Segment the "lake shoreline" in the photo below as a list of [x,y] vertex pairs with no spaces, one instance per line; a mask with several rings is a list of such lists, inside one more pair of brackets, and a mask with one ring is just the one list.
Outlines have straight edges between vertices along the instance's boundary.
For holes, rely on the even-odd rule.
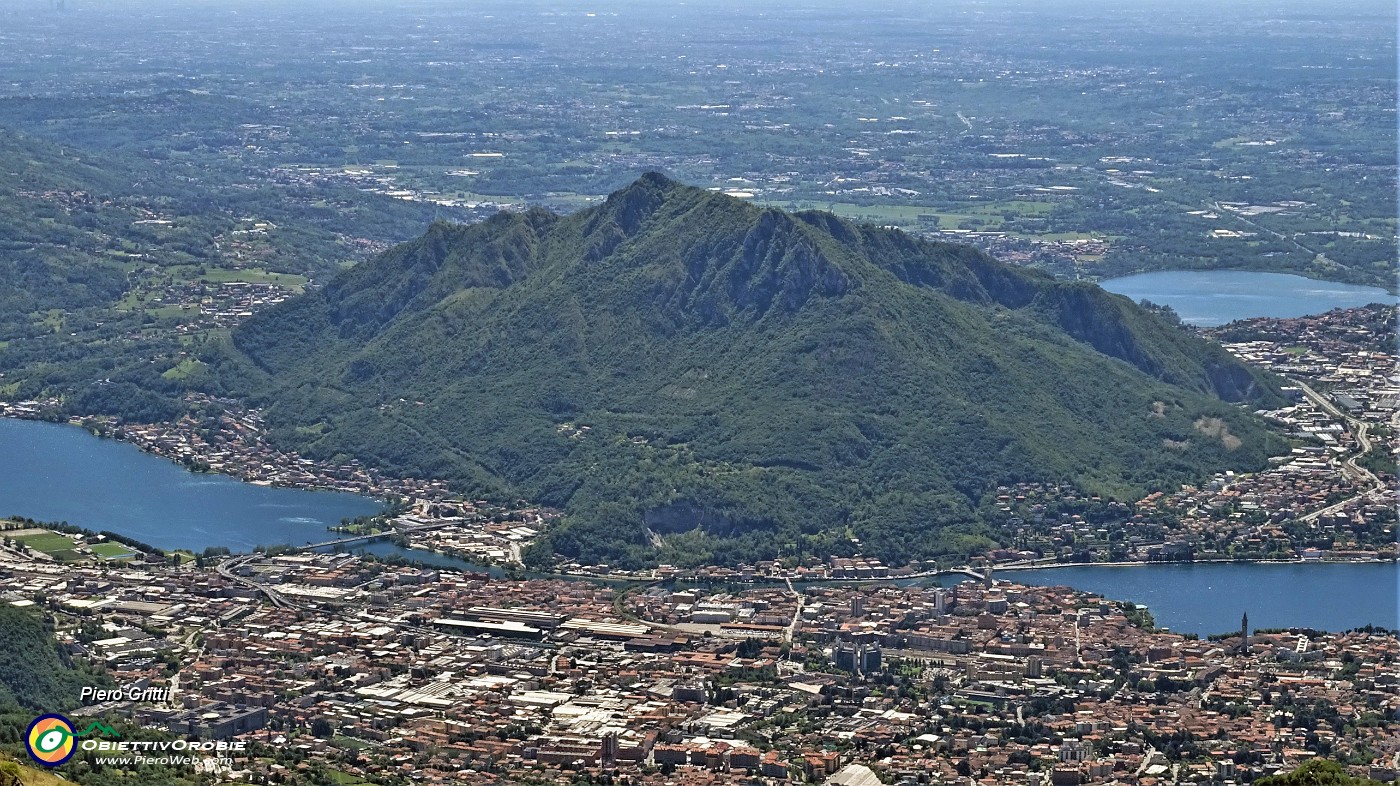
[[1220,565],[1225,564],[1290,566],[1303,565],[1345,565],[1396,564],[1397,559],[1376,558],[1372,559],[1280,559],[1240,558],[1236,559],[1180,560],[1071,563],[1050,563],[1031,565],[1018,565],[992,566],[995,573],[1006,571],[1021,571],[1080,568],[1147,567],[1163,565]]
[[[382,505],[393,503],[393,494],[374,495],[327,484],[266,481],[215,469],[193,467],[143,440],[129,438],[129,433],[121,428],[103,431],[94,430],[88,418],[54,419],[35,413],[16,413],[6,404],[0,401],[0,419],[43,423],[74,428],[98,439],[130,444],[144,454],[161,459],[189,474],[226,478],[257,487],[323,494],[351,494],[378,502]],[[1376,559],[1275,560],[1252,558],[1215,560],[1172,560],[1076,563],[1049,562],[1027,565],[993,565],[993,573],[1095,567],[1139,567],[1164,565],[1215,564],[1270,564],[1285,565],[1318,564],[1386,564],[1396,560]],[[837,584],[876,584],[893,581],[915,581],[951,574],[947,569],[867,578],[813,576],[799,579],[802,583]],[[567,580],[626,582],[653,581],[657,578],[623,573],[603,573],[577,571],[569,573],[548,572],[549,576]],[[432,549],[414,548],[413,551],[424,551],[446,557],[452,556]],[[338,523],[325,526],[327,532],[338,532]],[[297,543],[270,543],[266,545],[287,545],[297,548]],[[774,577],[765,581],[782,583],[785,579]],[[765,583],[755,580],[730,582],[733,583]]]
[[387,505],[392,504],[395,495],[388,490],[340,486],[328,480],[321,482],[294,482],[261,478],[247,466],[240,466],[215,468],[196,459],[190,460],[173,454],[159,443],[142,437],[141,433],[128,429],[168,427],[173,424],[138,424],[130,426],[104,423],[103,416],[46,417],[43,413],[34,413],[18,408],[40,402],[0,402],[0,419],[45,423],[76,428],[96,438],[132,445],[145,454],[165,460],[191,474],[230,478],[254,486],[314,492],[344,493],[373,498]]
[[242,552],[260,545],[270,547],[313,537],[317,540],[343,520],[382,514],[387,509],[383,499],[332,488],[262,484],[222,472],[197,472],[185,464],[133,440],[96,434],[83,423],[42,417],[0,417],[0,437],[10,454],[26,456],[25,472],[0,476],[0,498],[7,509],[0,512],[37,521],[64,522],[93,532],[110,531],[166,551],[196,551],[218,547]]
[[1047,570],[1042,573],[1007,571],[1006,581],[1032,586],[1064,586],[1105,598],[1134,603],[1150,610],[1158,627],[1205,636],[1238,629],[1240,617],[1246,613],[1255,628],[1311,629],[1338,632],[1372,625],[1391,630],[1400,629],[1400,611],[1397,607],[1397,591],[1400,587],[1400,570],[1393,561],[1353,562],[1277,562],[1227,563],[1217,562],[1158,564],[1157,570]]
[[1229,268],[1200,270],[1195,269],[1157,270],[1097,279],[1097,284],[1108,291],[1138,301],[1147,300],[1157,305],[1172,307],[1184,324],[1197,328],[1217,327],[1236,321],[1255,318],[1290,319],[1323,314],[1334,310],[1378,304],[1394,307],[1400,300],[1391,290],[1376,286],[1343,283],[1307,277],[1291,272]]
[[[993,580],[1004,580],[1015,583],[1015,579],[1001,579],[999,573],[1012,572],[1084,568],[1143,568],[1176,566],[1261,565],[1294,566],[1331,565],[1343,566],[1396,564],[1396,559],[1306,560],[1278,560],[1242,558],[1226,560],[1172,560],[1101,563],[1050,563],[1042,565],[1014,566],[993,566]],[[559,573],[539,571],[538,575],[567,580],[590,581],[631,581],[635,582],[682,581],[686,582],[760,586],[785,584],[788,579],[772,576],[748,578],[716,578],[678,574],[666,577],[633,576],[628,574],[604,574],[585,572]],[[960,582],[977,580],[972,576],[958,568],[867,578],[811,576],[792,580],[794,584],[809,585],[870,585],[874,586],[906,583],[949,576],[961,576]],[[411,551],[424,551],[448,557],[452,556],[436,550],[410,547]]]
[[[0,507],[37,521],[65,521],[92,532],[110,531],[167,550],[199,551],[217,545],[244,554],[263,546],[322,540],[326,528],[345,517],[371,512],[376,503],[368,498],[259,487],[226,477],[196,475],[171,462],[58,423],[39,423],[0,419],[0,449],[25,456],[23,471],[0,476]],[[1235,559],[1219,560],[1012,564],[992,565],[993,576],[1009,584],[1068,586],[1091,595],[1147,606],[1163,627],[1206,634],[1228,629],[1217,611],[1244,605],[1259,626],[1346,629],[1371,624],[1394,628],[1395,563],[1384,560],[1303,560]],[[749,582],[739,575],[636,574],[568,569],[523,576],[596,583],[648,583],[670,578],[684,582],[713,580],[738,586],[788,583],[784,576],[755,575]],[[866,579],[820,575],[793,577],[793,586],[870,586],[962,581],[983,579],[978,569],[963,565],[961,570],[913,571]],[[402,554],[451,571],[478,572],[492,568],[440,552]],[[1351,598],[1343,608],[1302,613],[1336,598]],[[1193,599],[1192,614],[1182,615],[1179,596]],[[1103,570],[1116,567],[1155,570]],[[1320,565],[1346,565],[1331,570]]]
[[1372,288],[1384,291],[1391,296],[1392,301],[1400,299],[1400,285],[1393,281],[1380,281],[1368,283],[1355,281],[1345,281],[1325,277],[1313,270],[1291,270],[1283,271],[1263,265],[1246,265],[1216,267],[1116,270],[1108,274],[1085,275],[1085,279],[1101,285],[1103,282],[1157,273],[1268,273],[1293,276],[1322,284]]

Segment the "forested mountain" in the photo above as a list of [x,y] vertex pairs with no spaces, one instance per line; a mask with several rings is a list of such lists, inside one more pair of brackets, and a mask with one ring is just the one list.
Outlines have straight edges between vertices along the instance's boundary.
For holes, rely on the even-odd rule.
[[59,650],[51,632],[34,610],[17,608],[7,603],[0,603],[0,725],[11,721],[5,714],[10,712],[29,713],[59,711],[76,705],[82,685],[99,684],[103,681],[91,673],[77,670]]
[[472,227],[436,224],[422,237],[340,275],[324,288],[263,312],[234,333],[231,344],[208,358],[225,393],[249,395],[265,406],[277,441],[316,456],[353,454],[399,472],[449,478],[465,491],[519,496],[564,507],[569,515],[547,546],[587,562],[732,561],[793,553],[875,553],[893,561],[984,548],[991,543],[976,507],[1000,481],[1067,478],[1091,490],[1118,495],[1178,483],[1219,468],[1258,468],[1281,444],[1232,402],[1277,400],[1271,384],[1210,343],[1092,284],[1067,282],[1003,264],[969,247],[919,241],[901,232],[853,224],[821,212],[788,214],[649,174],[596,207],[564,217],[540,210],[504,214]]

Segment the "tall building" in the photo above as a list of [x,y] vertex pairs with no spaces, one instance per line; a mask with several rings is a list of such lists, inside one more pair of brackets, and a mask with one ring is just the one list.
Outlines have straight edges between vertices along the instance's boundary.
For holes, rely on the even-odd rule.
[[858,671],[859,658],[859,647],[851,645],[839,644],[833,649],[833,656],[834,666],[840,670],[855,673]]
[[1250,650],[1249,637],[1249,628],[1247,611],[1242,614],[1241,629],[1241,640],[1240,651],[1247,654]]
[[879,646],[870,646],[864,648],[860,666],[863,674],[869,674],[880,671],[882,666],[882,652]]
[[853,635],[851,643],[838,643],[833,650],[833,661],[836,668],[859,675],[867,675],[880,670],[882,665],[882,652],[873,635],[866,633]]
[[603,735],[602,742],[601,758],[604,766],[610,766],[614,765],[618,757],[618,737],[616,731],[610,730]]
[[1043,663],[1041,658],[1037,656],[1029,656],[1026,660],[1025,677],[1032,679],[1038,679],[1042,677],[1043,673]]

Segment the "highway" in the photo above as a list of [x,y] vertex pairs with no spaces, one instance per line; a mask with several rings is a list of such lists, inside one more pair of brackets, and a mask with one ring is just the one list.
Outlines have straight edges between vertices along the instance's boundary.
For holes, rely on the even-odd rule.
[[289,600],[270,587],[238,575],[234,572],[243,565],[262,560],[262,555],[255,554],[238,556],[226,559],[216,566],[217,572],[225,578],[253,589],[267,597],[272,604],[279,608],[310,611],[349,621],[367,621],[392,627],[398,630],[429,634],[437,634],[442,632],[426,627],[414,625],[383,617],[378,617],[363,611],[353,614],[334,609],[301,604]]
[[220,562],[216,567],[217,572],[225,578],[253,589],[267,597],[269,601],[279,608],[295,608],[296,604],[289,602],[277,592],[271,588],[238,575],[234,571],[245,564],[261,559],[261,555],[254,554],[235,557]]
[[1369,488],[1341,501],[1304,515],[1300,520],[1309,522],[1342,509],[1360,497],[1379,498],[1388,488],[1373,472],[1357,463],[1359,459],[1369,453],[1375,446],[1369,435],[1370,424],[1352,417],[1341,410],[1327,398],[1299,380],[1293,379],[1308,400],[1333,417],[1341,420],[1348,425],[1356,439],[1357,450],[1342,461],[1342,473],[1358,483],[1368,484]]

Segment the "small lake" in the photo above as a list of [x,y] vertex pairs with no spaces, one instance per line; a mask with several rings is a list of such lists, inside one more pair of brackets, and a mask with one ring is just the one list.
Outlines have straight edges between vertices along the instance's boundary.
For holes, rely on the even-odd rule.
[[211,546],[225,546],[234,551],[250,551],[257,545],[302,544],[326,540],[331,534],[326,529],[345,519],[378,513],[385,507],[376,499],[350,494],[251,485],[225,475],[191,473],[171,461],[141,451],[130,443],[98,438],[78,427],[62,424],[0,418],[0,516],[22,516],[41,521],[63,521],[92,530],[110,530],[164,549],[182,548],[198,551]]
[[1112,567],[1071,567],[1037,570],[996,572],[997,579],[1039,586],[1065,585],[1111,598],[1148,605],[1158,625],[1183,633],[1211,634],[1238,630],[1242,613],[1248,612],[1251,628],[1311,627],[1319,630],[1340,631],[1372,624],[1392,629],[1400,628],[1400,565],[1393,563],[1335,564],[1309,563],[1260,564],[1245,563],[1202,563]]
[[1099,282],[1104,289],[1137,300],[1147,299],[1157,304],[1171,306],[1186,323],[1203,327],[1218,326],[1235,320],[1256,317],[1296,317],[1323,313],[1333,309],[1363,306],[1372,303],[1397,303],[1397,298],[1381,288],[1326,282],[1288,274],[1245,271],[1162,271],[1109,279]]

